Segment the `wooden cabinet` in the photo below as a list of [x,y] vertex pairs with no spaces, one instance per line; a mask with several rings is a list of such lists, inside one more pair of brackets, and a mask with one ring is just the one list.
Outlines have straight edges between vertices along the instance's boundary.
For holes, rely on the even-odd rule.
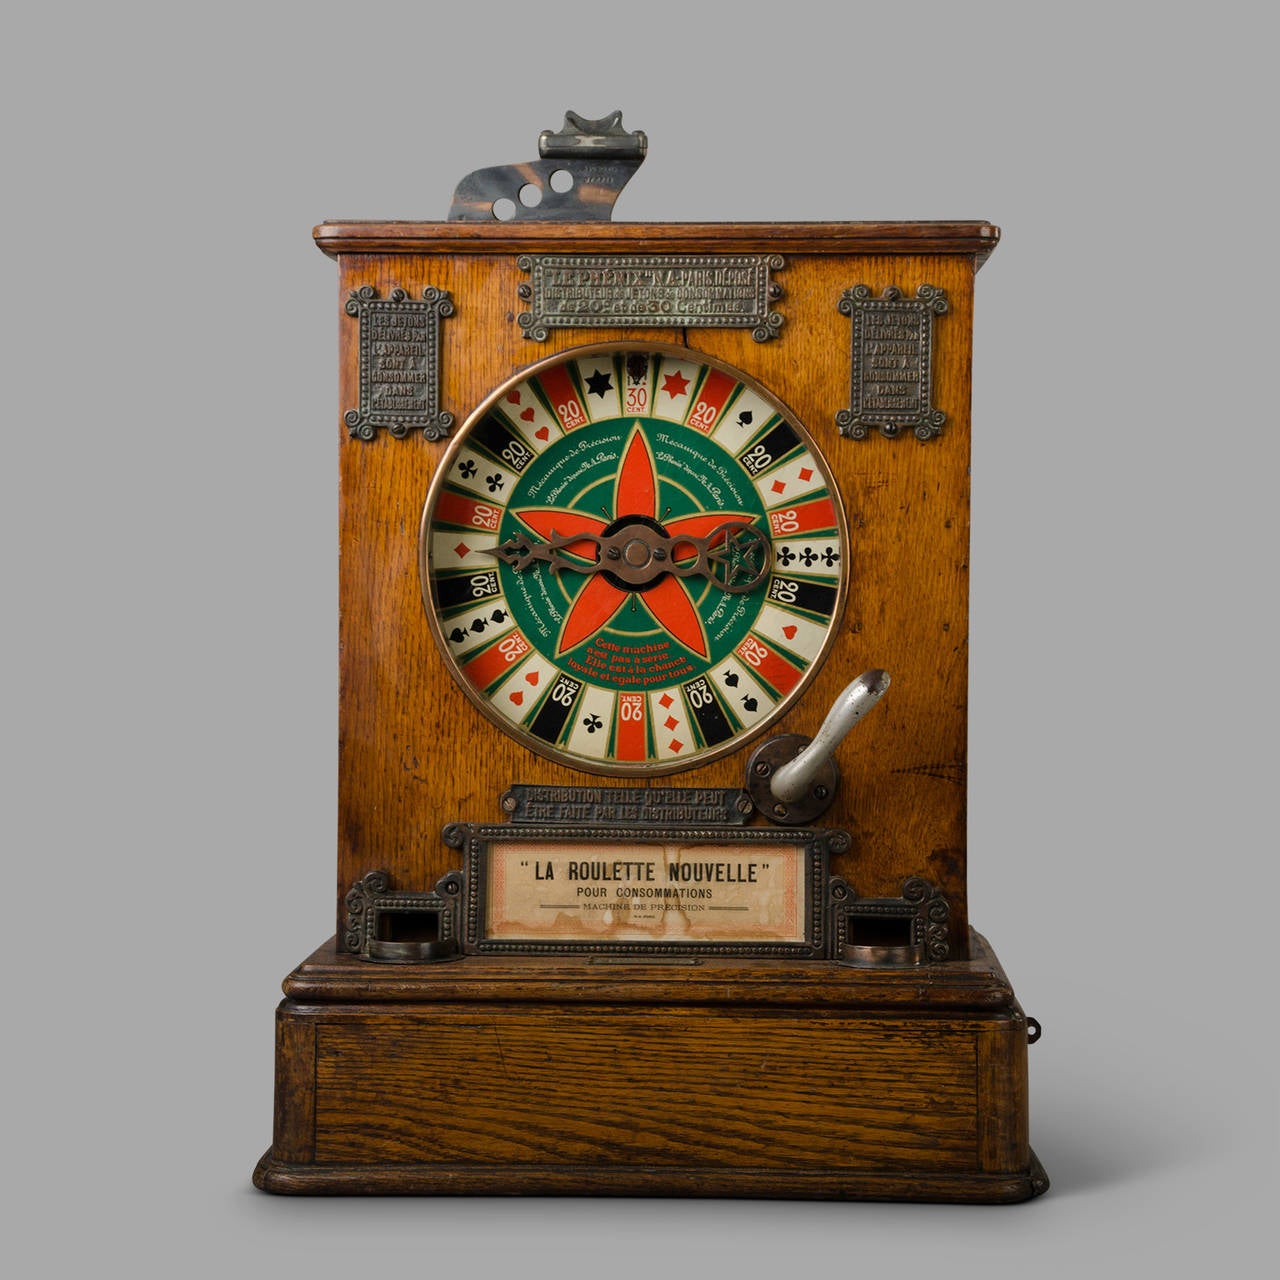
[[[969,928],[965,821],[971,336],[974,275],[999,235],[985,223],[867,223],[746,225],[449,223],[324,223],[314,236],[339,267],[341,613],[337,935],[289,976],[278,1018],[276,1135],[254,1178],[268,1191],[336,1192],[677,1194],[1010,1201],[1029,1198],[1048,1185],[1027,1143],[1026,1021],[988,945]],[[351,953],[349,889],[378,868],[395,891],[426,895],[459,866],[458,846],[441,838],[449,824],[501,824],[510,787],[606,787],[614,781],[529,745],[477,710],[426,623],[419,530],[435,472],[491,393],[549,354],[632,344],[729,368],[778,399],[820,459],[843,518],[841,601],[828,649],[768,731],[814,736],[841,688],[867,667],[889,669],[894,682],[882,705],[841,749],[843,781],[818,825],[842,832],[825,869],[857,902],[902,903],[907,884],[923,881],[945,906],[931,947],[898,964],[849,963],[892,953],[894,910],[849,915],[813,958],[690,952],[482,955],[464,945],[448,963],[378,964]],[[563,260],[768,261],[774,331],[765,342],[732,325],[570,324],[528,337],[530,261],[549,254]],[[438,324],[430,395],[448,430],[352,433],[372,376],[359,300],[448,298]],[[868,300],[932,299],[927,328],[858,343],[856,289]],[[881,431],[865,384],[878,362],[929,415],[923,430]],[[683,787],[741,789],[753,735],[743,725],[740,746],[658,781]]]

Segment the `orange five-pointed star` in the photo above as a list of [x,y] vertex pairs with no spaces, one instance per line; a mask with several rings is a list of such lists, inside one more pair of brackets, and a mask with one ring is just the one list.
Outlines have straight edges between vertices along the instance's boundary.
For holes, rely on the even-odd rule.
[[[556,654],[563,655],[600,631],[634,593],[640,598],[664,631],[700,657],[708,657],[706,634],[684,580],[668,574],[639,594],[613,585],[603,573],[591,574],[570,607],[558,637]],[[615,484],[614,507],[615,517],[640,517],[655,521],[659,520],[657,471],[644,434],[637,424],[626,444]],[[519,518],[543,539],[581,534],[600,536],[611,522],[580,512],[558,508],[537,508],[518,511]],[[677,518],[662,525],[669,537],[703,537],[728,520],[751,521],[751,515],[718,511]],[[593,559],[596,544],[586,541],[563,549]]]

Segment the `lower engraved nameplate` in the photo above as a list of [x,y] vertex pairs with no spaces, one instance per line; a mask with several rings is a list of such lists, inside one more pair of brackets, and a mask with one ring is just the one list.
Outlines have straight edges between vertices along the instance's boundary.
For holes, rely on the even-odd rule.
[[762,828],[665,829],[485,826],[457,824],[446,829],[446,843],[463,850],[465,897],[462,926],[464,949],[470,953],[570,953],[575,952],[819,956],[824,955],[828,853],[848,848],[848,835],[834,829],[785,831]]
[[595,826],[690,827],[744,824],[755,808],[749,796],[740,788],[701,788],[598,786],[543,786],[513,784],[502,797],[501,805],[515,823],[548,825],[583,824]]

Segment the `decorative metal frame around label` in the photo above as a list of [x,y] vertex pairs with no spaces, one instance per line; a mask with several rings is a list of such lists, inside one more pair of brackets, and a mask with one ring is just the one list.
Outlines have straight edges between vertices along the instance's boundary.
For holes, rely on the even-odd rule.
[[[667,828],[642,830],[626,827],[479,825],[462,823],[447,825],[442,835],[447,846],[462,850],[465,906],[462,922],[462,948],[468,954],[580,954],[674,956],[705,955],[822,958],[827,954],[828,872],[829,854],[846,852],[851,843],[848,833],[838,829],[708,828]],[[532,855],[541,846],[583,845],[584,855],[605,858],[612,842],[661,845],[673,843],[729,845],[767,850],[769,845],[801,846],[805,856],[805,939],[798,942],[754,942],[607,940],[530,941],[487,938],[487,853],[491,843],[528,845]]]
[[[429,286],[423,289],[421,300],[410,300],[405,289],[393,288],[387,298],[381,300],[372,286],[364,286],[350,293],[344,310],[359,322],[359,407],[347,410],[343,418],[351,437],[371,441],[381,427],[397,439],[406,437],[412,429],[420,429],[427,440],[437,440],[447,435],[455,422],[454,414],[440,409],[440,322],[455,311],[449,292]],[[379,370],[375,363],[382,354],[374,350],[374,343],[384,339],[375,334],[376,320],[393,317],[418,320],[412,331],[422,334],[423,342],[410,341],[427,349],[420,354],[393,353],[394,358],[421,362],[421,368]],[[375,388],[392,384],[378,377],[378,373],[421,373],[421,378],[401,385],[422,387],[421,408],[380,408]]]
[[[681,327],[748,328],[757,343],[777,337],[785,318],[769,306],[783,296],[783,289],[769,275],[785,267],[780,255],[602,255],[521,255],[516,265],[531,276],[518,290],[519,297],[532,305],[517,317],[526,338],[545,342],[551,328]],[[643,278],[651,273],[710,272],[727,270],[746,272],[749,283],[735,286],[748,292],[747,298],[716,297],[695,292],[671,296],[682,282]],[[584,310],[569,313],[553,310],[555,285],[548,281],[549,270],[599,273],[600,279],[577,287],[594,289],[597,295],[580,299]],[[743,305],[741,313],[716,309],[730,302]],[[702,281],[703,289],[724,287],[712,281]]]
[[[852,318],[850,407],[835,414],[840,434],[862,440],[873,427],[889,439],[910,428],[921,442],[938,436],[947,416],[932,405],[933,319],[949,310],[945,291],[929,284],[919,285],[914,298],[904,298],[899,287],[887,286],[878,299],[864,283],[845,290],[838,305],[840,312]],[[901,380],[915,387],[914,404],[888,407],[869,402],[868,387],[880,388],[865,362],[875,355],[902,357],[896,369],[886,369],[886,373],[906,372],[913,376]],[[914,338],[894,339],[896,345],[910,346],[910,351],[883,353],[869,351],[868,324],[878,318],[895,317],[910,318],[919,329]]]
[[[839,960],[844,963],[888,967],[945,962],[949,957],[949,903],[942,891],[920,876],[905,880],[900,898],[860,898],[844,878],[827,876],[829,854],[846,852],[851,842],[846,832],[836,829],[788,831],[769,828],[651,830],[648,839],[656,845],[675,839],[685,843],[802,844],[806,851],[807,935],[805,943],[746,944],[715,942],[527,942],[484,938],[486,870],[485,856],[490,840],[542,845],[582,842],[585,852],[603,856],[609,845],[598,843],[603,838],[636,842],[636,828],[539,828],[530,826],[453,824],[443,830],[446,845],[463,850],[464,870],[447,872],[428,893],[391,889],[389,872],[380,869],[364,875],[347,893],[343,949],[366,960],[406,963],[458,959],[465,953],[634,955],[638,956],[745,955]],[[905,922],[911,938],[904,947],[864,946],[850,941],[850,921],[889,918]],[[436,937],[428,941],[399,941],[382,938],[382,924],[389,916],[434,916]]]

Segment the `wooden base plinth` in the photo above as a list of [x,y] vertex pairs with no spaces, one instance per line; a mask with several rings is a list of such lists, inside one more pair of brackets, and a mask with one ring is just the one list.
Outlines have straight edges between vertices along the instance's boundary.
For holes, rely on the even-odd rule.
[[275,1137],[254,1174],[255,1185],[270,1192],[324,1194],[591,1194],[1015,1202],[1040,1194],[1049,1184],[1027,1142],[1027,1022],[990,948],[974,934],[972,960],[896,970],[761,960],[638,961],[633,958],[477,957],[434,965],[375,965],[323,946],[287,979],[277,1021]]

